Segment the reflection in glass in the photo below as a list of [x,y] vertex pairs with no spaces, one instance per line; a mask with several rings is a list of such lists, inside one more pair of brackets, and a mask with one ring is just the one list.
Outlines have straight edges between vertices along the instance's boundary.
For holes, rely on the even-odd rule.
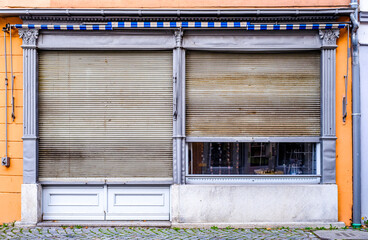
[[250,174],[280,174],[287,175],[316,174],[316,143],[240,143],[218,142],[214,143],[208,142],[200,143],[189,143],[189,174],[229,175]]

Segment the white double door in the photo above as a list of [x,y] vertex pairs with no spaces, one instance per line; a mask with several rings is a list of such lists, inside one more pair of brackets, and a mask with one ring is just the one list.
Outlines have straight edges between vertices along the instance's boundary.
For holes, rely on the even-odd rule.
[[43,220],[169,220],[170,204],[170,186],[132,186],[96,185],[94,186],[44,186],[42,196]]

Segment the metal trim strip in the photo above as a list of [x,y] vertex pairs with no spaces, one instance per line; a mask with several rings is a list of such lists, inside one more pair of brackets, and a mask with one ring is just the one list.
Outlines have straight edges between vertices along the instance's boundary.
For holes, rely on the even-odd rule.
[[240,177],[228,176],[216,177],[210,176],[200,177],[194,176],[186,177],[186,183],[189,184],[245,184],[243,183],[252,184],[309,184],[318,184],[321,180],[321,176],[287,176],[283,175],[281,176],[244,176]]
[[310,137],[186,137],[186,142],[316,142],[320,142],[320,137],[318,136],[312,136]]

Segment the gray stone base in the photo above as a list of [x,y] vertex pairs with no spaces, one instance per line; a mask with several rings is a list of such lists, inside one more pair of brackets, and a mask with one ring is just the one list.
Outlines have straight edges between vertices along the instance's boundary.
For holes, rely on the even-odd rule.
[[318,223],[318,225],[325,224],[336,224],[338,221],[337,186],[332,184],[289,185],[283,184],[270,184],[266,185],[173,185],[171,188],[171,212],[173,225],[194,224],[189,226],[201,226],[216,225],[227,226],[230,224],[235,224],[248,227],[265,225],[282,226],[290,224],[304,225]]
[[115,226],[178,227],[189,228],[198,227],[205,228],[215,226],[220,228],[225,227],[243,228],[266,227],[328,227],[332,226],[343,227],[344,223],[338,223],[337,194],[337,186],[333,184],[323,184],[295,185],[279,184],[257,185],[171,185],[170,213],[171,223],[166,221],[74,221],[42,222],[42,214],[41,203],[42,189],[39,184],[22,184],[22,220],[19,224],[23,226],[34,226],[39,223],[43,226],[62,226],[66,225],[105,226]]
[[297,228],[304,228],[308,227],[312,228],[321,227],[330,228],[331,226],[340,228],[345,226],[346,225],[342,222],[313,222],[315,223],[307,222],[286,222],[280,223],[268,222],[265,222],[261,223],[172,223],[172,227],[185,228],[197,228],[206,229],[210,228],[214,226],[220,228],[229,228],[227,227],[236,228],[278,228],[282,227]]
[[42,188],[40,184],[22,184],[21,189],[21,223],[18,223],[25,226],[26,225],[34,225],[42,220],[42,211],[41,206],[42,192]]

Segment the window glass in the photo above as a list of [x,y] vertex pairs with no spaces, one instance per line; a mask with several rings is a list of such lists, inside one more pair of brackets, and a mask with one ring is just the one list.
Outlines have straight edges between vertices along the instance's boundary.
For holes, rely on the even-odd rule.
[[241,174],[252,175],[307,175],[316,174],[316,143],[263,143],[259,142],[253,143],[208,142],[207,142],[199,142],[195,143],[189,143],[188,153],[189,157],[189,174],[229,175],[237,175]]

